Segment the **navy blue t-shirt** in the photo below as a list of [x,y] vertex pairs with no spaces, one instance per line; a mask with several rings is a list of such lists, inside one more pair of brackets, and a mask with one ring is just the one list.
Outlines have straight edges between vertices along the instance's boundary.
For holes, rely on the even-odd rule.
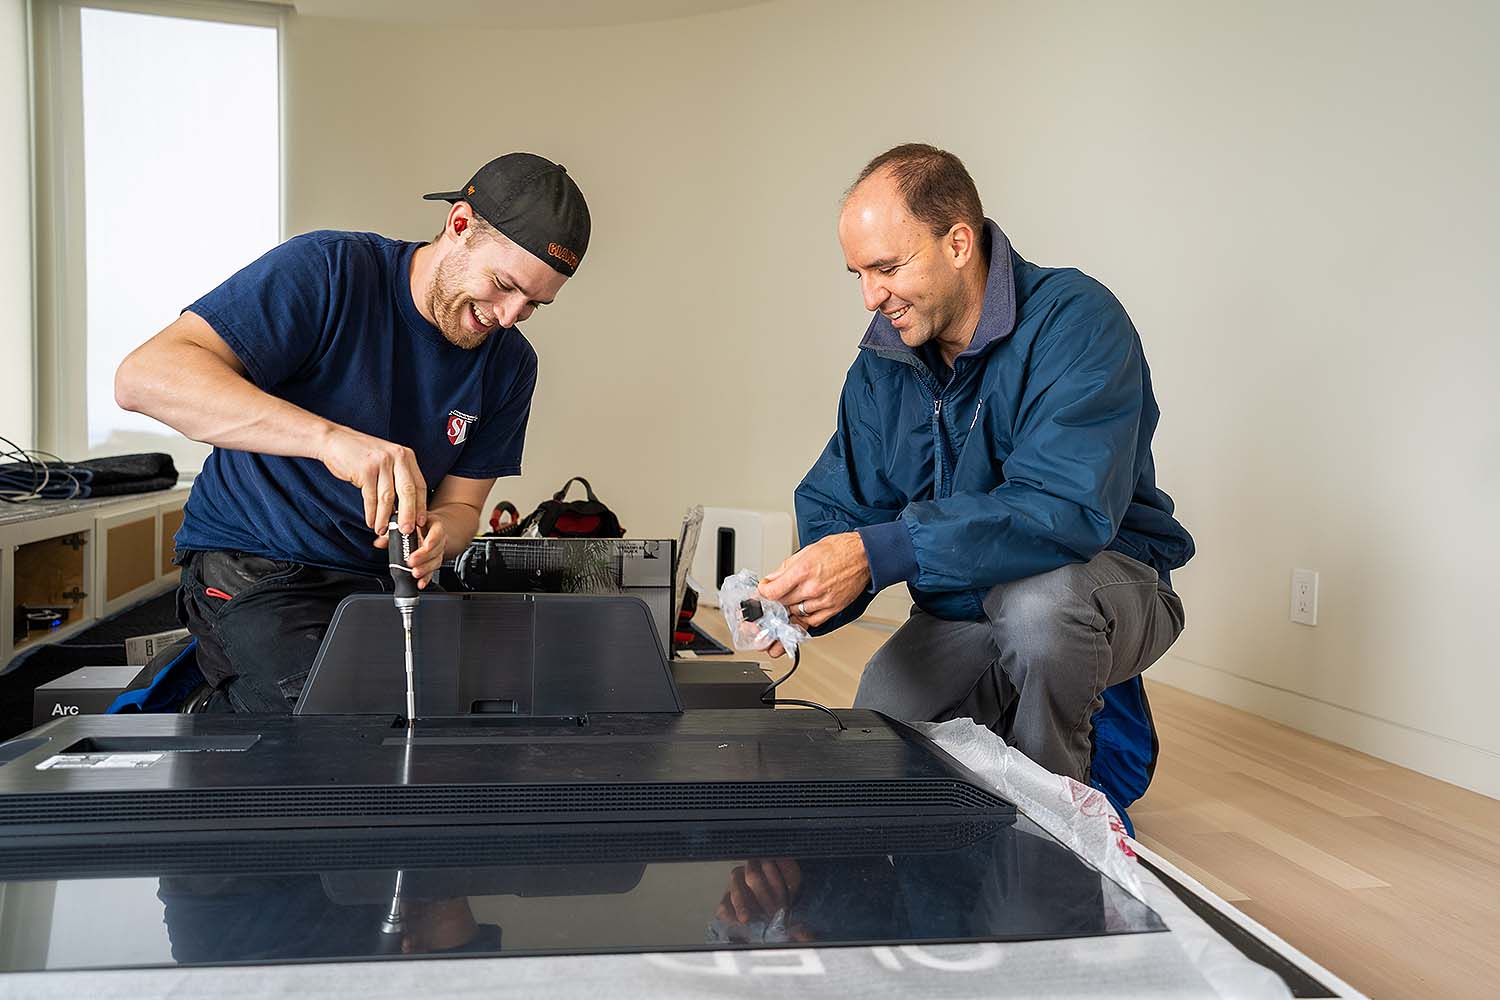
[[[337,423],[413,449],[430,490],[448,475],[478,479],[520,474],[523,443],[537,369],[535,352],[517,328],[496,330],[478,349],[464,350],[448,342],[418,311],[410,290],[409,267],[418,245],[366,233],[322,231],[298,236],[277,247],[189,306],[231,347],[258,388]],[[373,547],[359,489],[336,478],[316,459],[282,457],[215,448],[194,483],[176,543],[179,550],[231,550],[353,571],[382,572],[387,556]]]

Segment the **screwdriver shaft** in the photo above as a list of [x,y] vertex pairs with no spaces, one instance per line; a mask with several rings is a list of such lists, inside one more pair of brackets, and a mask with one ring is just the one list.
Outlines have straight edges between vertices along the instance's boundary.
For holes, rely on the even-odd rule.
[[412,628],[412,614],[410,610],[402,609],[403,626],[405,635],[406,708],[406,715],[408,728],[414,728],[415,715],[414,698],[414,666]]

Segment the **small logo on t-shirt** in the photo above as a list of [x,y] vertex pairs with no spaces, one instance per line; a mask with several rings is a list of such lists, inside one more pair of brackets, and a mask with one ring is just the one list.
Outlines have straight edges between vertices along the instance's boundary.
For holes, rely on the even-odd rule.
[[470,426],[478,420],[476,416],[455,409],[449,412],[447,419],[447,437],[451,444],[455,446],[465,443]]

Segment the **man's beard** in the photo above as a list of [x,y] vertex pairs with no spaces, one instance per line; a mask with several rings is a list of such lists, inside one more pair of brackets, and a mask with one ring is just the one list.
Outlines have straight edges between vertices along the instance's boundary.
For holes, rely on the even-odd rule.
[[461,349],[472,350],[482,345],[497,327],[476,333],[464,326],[464,312],[469,309],[472,298],[462,291],[462,282],[466,269],[468,250],[464,248],[450,253],[436,268],[429,291],[428,306],[437,327],[444,338]]

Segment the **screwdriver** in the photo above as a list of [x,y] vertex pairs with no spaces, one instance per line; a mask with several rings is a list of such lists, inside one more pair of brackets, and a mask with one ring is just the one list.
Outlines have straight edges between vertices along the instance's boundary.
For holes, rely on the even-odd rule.
[[388,526],[388,546],[389,568],[394,584],[394,602],[401,615],[405,636],[406,716],[408,728],[414,727],[414,673],[412,632],[414,613],[418,604],[419,593],[414,573],[408,562],[413,550],[421,542],[415,533],[402,533],[394,515]]

